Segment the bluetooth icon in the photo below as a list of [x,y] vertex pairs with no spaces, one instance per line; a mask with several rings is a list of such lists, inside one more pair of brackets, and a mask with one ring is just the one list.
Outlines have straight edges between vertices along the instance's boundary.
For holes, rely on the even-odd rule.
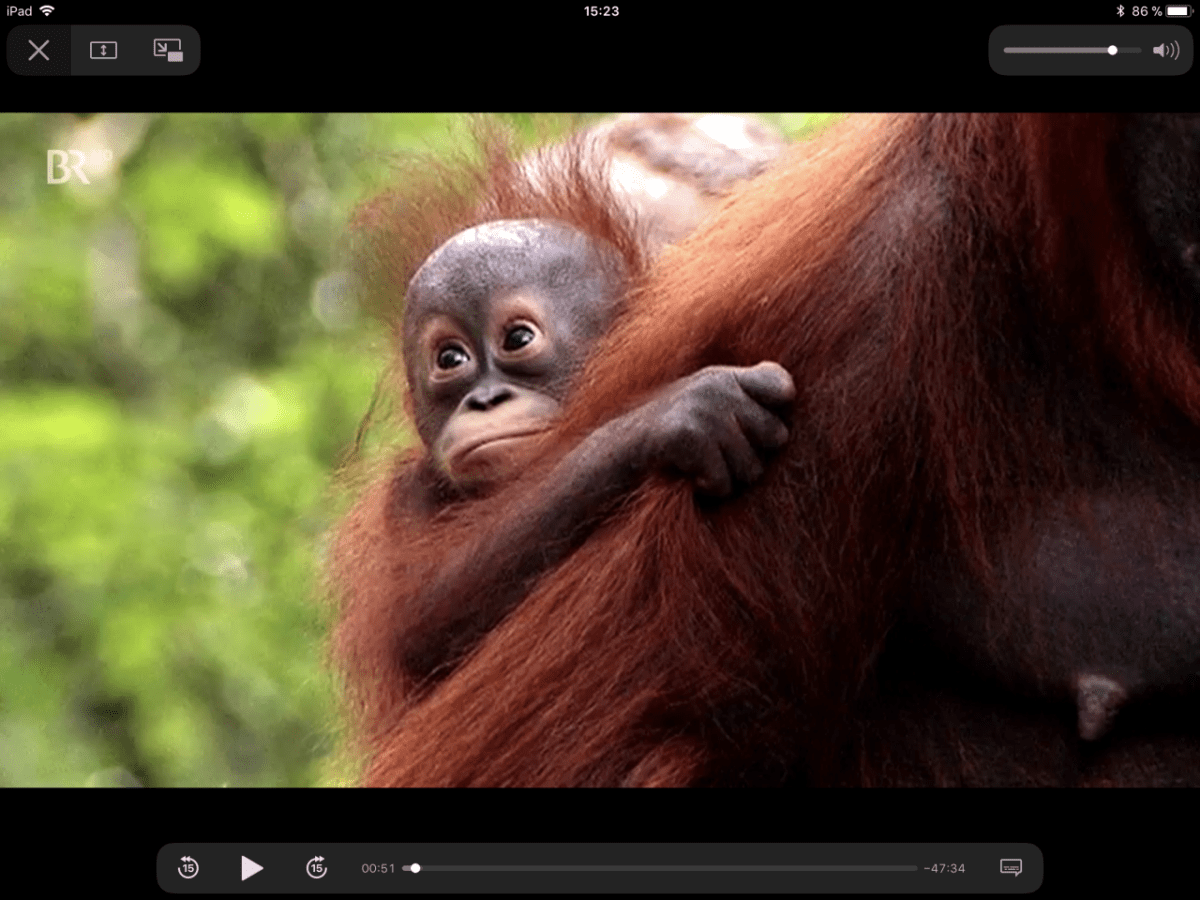
[[1123,5],[1118,5],[1117,9],[1117,13],[1118,17],[1122,17],[1124,14],[1124,9]]

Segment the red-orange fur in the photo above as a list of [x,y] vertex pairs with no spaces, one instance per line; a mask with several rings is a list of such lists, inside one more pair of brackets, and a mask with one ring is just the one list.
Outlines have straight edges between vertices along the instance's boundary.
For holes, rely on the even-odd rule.
[[[367,785],[665,785],[775,783],[799,772],[807,783],[898,783],[885,769],[910,763],[863,731],[857,711],[895,614],[914,602],[913,577],[925,553],[946,552],[986,578],[996,537],[1052,494],[1102,482],[1107,474],[1085,436],[1095,424],[1070,387],[1118,377],[1148,407],[1200,423],[1200,372],[1182,326],[1141,278],[1127,221],[1115,207],[1104,165],[1115,121],[1105,116],[869,116],[848,122],[735,194],[707,227],[661,257],[585,374],[561,434],[564,447],[654,388],[708,365],[779,361],[792,372],[799,390],[789,445],[758,485],[730,503],[701,508],[687,484],[664,478],[650,481],[571,558],[553,573],[443,681],[409,699],[387,661],[387,629],[411,556],[388,532],[390,485],[377,484],[343,529],[343,571],[355,594],[341,629],[343,656],[370,662],[350,669],[369,699]],[[966,746],[941,761],[931,783],[966,783],[999,752],[993,746]],[[429,540],[466,540],[505,500],[502,492]],[[535,491],[539,472],[510,489]],[[1063,783],[1036,770],[1028,783]],[[1041,745],[1010,734],[1016,748]],[[856,763],[837,757],[856,746]]]

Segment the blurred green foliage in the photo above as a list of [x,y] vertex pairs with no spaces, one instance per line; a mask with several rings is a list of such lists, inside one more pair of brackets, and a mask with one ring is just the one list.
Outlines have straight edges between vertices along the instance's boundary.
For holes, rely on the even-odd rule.
[[[328,487],[369,401],[385,355],[383,334],[357,315],[338,251],[352,206],[387,183],[389,155],[407,149],[443,151],[463,145],[467,125],[460,115],[0,115],[0,785],[308,785],[330,782],[336,741],[336,687],[323,662],[327,615],[318,590],[322,538],[336,512]],[[89,183],[48,184],[44,167],[50,149],[80,150]],[[528,137],[553,138],[580,120],[516,115],[507,118]],[[822,127],[830,116],[768,115],[793,138]]]

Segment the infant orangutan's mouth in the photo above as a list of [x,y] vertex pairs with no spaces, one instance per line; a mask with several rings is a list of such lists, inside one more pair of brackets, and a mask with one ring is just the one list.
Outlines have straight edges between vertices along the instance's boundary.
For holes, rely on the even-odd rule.
[[540,438],[548,431],[547,426],[487,436],[469,445],[455,455],[449,462],[450,471],[456,481],[490,481],[504,477],[520,467],[531,457]]

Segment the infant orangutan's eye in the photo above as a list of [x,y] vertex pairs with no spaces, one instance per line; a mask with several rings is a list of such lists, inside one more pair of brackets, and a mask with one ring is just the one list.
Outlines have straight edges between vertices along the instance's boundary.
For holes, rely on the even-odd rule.
[[521,349],[529,344],[535,339],[536,335],[533,329],[527,325],[516,325],[506,332],[502,346],[505,351],[513,352]]
[[463,348],[457,345],[452,344],[444,347],[438,351],[436,362],[438,368],[444,370],[453,369],[465,364],[469,361],[469,356]]

